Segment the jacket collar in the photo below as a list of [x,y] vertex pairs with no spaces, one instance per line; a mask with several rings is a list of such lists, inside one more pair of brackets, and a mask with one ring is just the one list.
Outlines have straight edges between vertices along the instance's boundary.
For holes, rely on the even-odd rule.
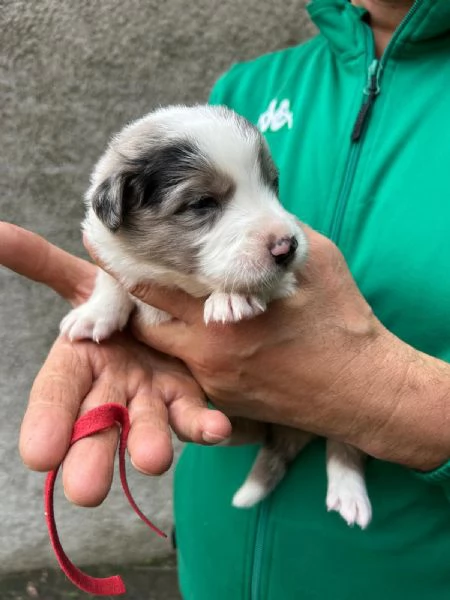
[[[368,26],[366,22],[367,16],[367,10],[352,5],[348,0],[312,0],[307,8],[313,21],[337,52],[343,57],[355,57],[367,51],[368,40],[372,43]],[[394,56],[422,53],[426,48],[432,48],[446,44],[450,47],[450,0],[416,0],[414,4],[394,35],[389,46],[389,55]]]

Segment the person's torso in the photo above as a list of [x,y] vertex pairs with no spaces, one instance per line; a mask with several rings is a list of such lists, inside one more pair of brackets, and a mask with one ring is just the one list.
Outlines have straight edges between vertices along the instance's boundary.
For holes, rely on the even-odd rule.
[[[380,62],[375,64],[370,29],[359,23],[359,14],[338,0],[318,0],[311,10],[328,37],[321,36],[306,45],[236,66],[217,87],[211,101],[226,104],[262,128],[280,171],[280,194],[285,206],[308,224],[332,238],[341,249],[361,290],[382,322],[399,337],[423,351],[450,361],[450,319],[446,318],[450,299],[450,279],[447,275],[450,248],[450,42],[448,30],[436,33],[428,13],[442,8],[442,18],[450,22],[449,2],[420,0],[403,28],[421,29],[416,21],[421,15],[424,29],[417,43],[393,44]],[[231,449],[187,447],[177,468],[175,496],[181,584],[184,600],[301,600],[412,599],[443,600],[450,596],[450,505],[444,487],[427,483],[405,468],[369,459],[366,471],[368,490],[373,506],[373,522],[366,531],[348,527],[337,514],[325,512],[326,483],[324,442],[318,439],[300,455],[277,490],[268,500],[252,510],[232,509],[230,500],[248,471],[257,450],[253,447]],[[350,138],[362,104],[367,100],[369,67],[379,89],[358,141]]]

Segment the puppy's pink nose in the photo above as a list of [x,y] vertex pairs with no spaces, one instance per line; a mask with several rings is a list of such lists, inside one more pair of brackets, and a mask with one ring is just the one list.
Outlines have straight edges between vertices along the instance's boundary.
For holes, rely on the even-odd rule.
[[277,240],[269,247],[271,255],[274,257],[275,262],[279,265],[286,266],[291,262],[295,254],[296,250],[298,246],[298,242],[295,236],[290,237],[284,237]]

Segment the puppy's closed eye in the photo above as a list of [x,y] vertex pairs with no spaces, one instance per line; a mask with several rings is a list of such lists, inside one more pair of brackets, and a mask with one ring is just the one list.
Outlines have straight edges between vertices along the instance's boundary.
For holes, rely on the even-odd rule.
[[185,204],[178,208],[175,214],[180,214],[193,213],[199,216],[206,216],[216,212],[220,210],[221,206],[218,200],[212,196],[204,196],[191,202]]

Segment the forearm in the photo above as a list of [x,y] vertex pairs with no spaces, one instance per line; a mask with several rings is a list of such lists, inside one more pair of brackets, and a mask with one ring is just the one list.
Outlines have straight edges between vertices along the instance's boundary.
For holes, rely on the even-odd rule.
[[358,394],[364,396],[346,435],[348,441],[376,458],[399,463],[412,468],[425,471],[437,468],[450,458],[450,364],[417,351],[394,336],[383,328],[372,345],[352,365],[355,385],[353,390],[349,390],[349,402],[358,408]]

